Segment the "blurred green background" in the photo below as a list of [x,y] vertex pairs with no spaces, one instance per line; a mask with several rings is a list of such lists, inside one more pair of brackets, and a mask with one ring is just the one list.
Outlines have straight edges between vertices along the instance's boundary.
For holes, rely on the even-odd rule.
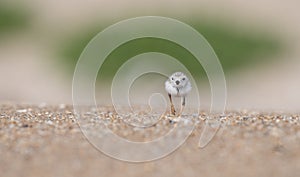
[[[282,2],[273,3],[271,8],[267,3],[258,5],[256,1],[245,4],[232,1],[225,3],[207,1],[199,2],[193,1],[186,3],[179,1],[166,2],[148,1],[143,3],[138,1],[120,1],[116,3],[108,1],[90,2],[92,3],[62,1],[56,2],[46,0],[42,2],[37,0],[25,1],[0,1],[0,77],[1,83],[5,83],[0,89],[0,99],[4,102],[27,102],[31,103],[50,102],[54,103],[63,102],[71,103],[72,76],[78,59],[84,48],[93,37],[107,27],[119,21],[134,17],[147,15],[162,16],[177,19],[193,27],[206,38],[215,51],[223,67],[226,77],[229,93],[229,101],[233,107],[244,107],[256,105],[270,107],[283,107],[289,103],[298,103],[297,91],[300,84],[294,84],[299,64],[299,53],[297,49],[299,38],[298,25],[293,22],[300,16],[296,8],[297,2],[293,5]],[[107,80],[111,80],[113,75],[124,62],[135,55],[146,52],[160,52],[168,54],[183,62],[190,71],[195,75],[199,82],[207,81],[203,69],[198,66],[193,56],[187,51],[178,45],[166,40],[151,38],[144,38],[131,41],[119,47],[109,55],[103,66],[100,74]],[[290,12],[284,13],[277,13],[284,10],[288,8]],[[269,101],[260,98],[264,97],[274,98]],[[288,89],[284,88],[288,84],[293,85]]]
[[[230,23],[207,22],[208,20],[199,19],[195,18],[193,21],[181,20],[194,28],[206,38],[215,51],[219,58],[225,72],[226,73],[233,71],[242,67],[247,67],[253,63],[258,62],[267,62],[275,56],[283,52],[284,47],[280,40],[273,34],[267,33],[263,31],[256,30],[255,32],[246,31],[241,28],[237,29],[232,28]],[[146,38],[144,39],[137,39],[126,43],[116,49],[108,57],[101,70],[101,74],[106,78],[110,79],[120,66],[129,59],[138,54],[149,52],[159,52],[167,54],[177,59],[185,65],[198,78],[204,78],[205,74],[203,70],[199,70],[199,65],[193,55],[177,44],[162,39],[150,38]],[[59,55],[66,59],[62,60],[67,68],[68,67],[71,74],[73,73],[76,63],[80,55],[84,48],[93,37],[104,29],[102,26],[109,26],[109,22],[107,25],[99,24],[99,27],[92,27],[80,32],[73,37],[65,40],[66,41],[59,46]],[[176,34],[179,36],[183,34]],[[261,58],[265,58],[263,61]]]
[[16,32],[25,32],[21,30],[24,30],[30,26],[30,22],[31,18],[30,12],[26,9],[19,6],[10,6],[0,5],[0,33],[1,37],[6,34],[8,35],[9,33]]
[[[259,30],[252,32],[246,30],[241,27],[240,29],[231,28],[230,22],[222,22],[222,23],[205,20],[196,17],[191,20],[181,20],[193,27],[206,38],[215,51],[220,60],[225,72],[229,72],[232,70],[242,67],[247,67],[251,63],[261,61],[260,57],[270,59],[272,55],[278,55],[283,50],[283,45],[276,35],[268,33],[265,31],[260,32]],[[145,39],[137,39],[119,47],[107,58],[113,62],[106,62],[103,67],[107,68],[106,77],[109,77],[114,74],[119,67],[128,59],[138,54],[146,52],[160,52],[168,54],[182,61],[191,61],[183,63],[192,71],[196,72],[200,68],[195,68],[195,63],[190,58],[194,57],[187,51],[178,45],[166,40],[151,38],[147,38]],[[59,48],[49,48],[49,51],[57,54],[58,62],[62,63],[67,68],[69,73],[73,73],[75,68],[76,63],[81,53],[90,40],[97,34],[113,23],[106,21],[102,23],[94,24],[90,27],[84,27],[84,30],[77,33],[72,37],[66,37],[60,40],[56,45]],[[10,35],[10,33],[23,32],[30,28],[30,23],[34,20],[28,11],[30,10],[19,6],[9,6],[0,6],[0,35]]]

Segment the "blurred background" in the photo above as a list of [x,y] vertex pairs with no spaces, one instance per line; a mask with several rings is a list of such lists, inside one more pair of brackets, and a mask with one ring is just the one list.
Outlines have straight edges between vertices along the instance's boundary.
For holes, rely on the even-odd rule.
[[[67,103],[72,104],[72,79],[75,66],[80,54],[89,41],[99,32],[106,27],[119,21],[134,17],[147,15],[156,16],[163,16],[177,19],[190,25],[200,32],[208,41],[214,49],[222,64],[226,76],[228,97],[227,104],[227,109],[249,109],[287,111],[298,111],[300,103],[300,83],[299,79],[300,69],[300,13],[298,9],[300,5],[300,1],[293,0],[283,1],[262,0],[246,1],[231,0],[221,1],[205,0],[199,1],[195,0],[185,1],[176,0],[156,1],[121,0],[113,1],[98,1],[92,0],[86,1],[36,0],[10,1],[0,0],[0,103],[25,103],[38,104],[44,102],[52,104]],[[139,53],[154,51],[159,52],[170,52],[174,57],[183,58],[193,57],[188,53],[178,49],[177,45],[165,41],[152,38],[132,41],[120,47],[110,55],[111,62],[105,63],[104,79],[110,80],[114,72],[122,62],[119,58],[127,59]],[[199,83],[207,84],[203,71],[199,71]],[[197,74],[198,69],[193,67],[195,63],[186,63],[187,67]],[[203,86],[204,96],[209,92],[209,87]]]

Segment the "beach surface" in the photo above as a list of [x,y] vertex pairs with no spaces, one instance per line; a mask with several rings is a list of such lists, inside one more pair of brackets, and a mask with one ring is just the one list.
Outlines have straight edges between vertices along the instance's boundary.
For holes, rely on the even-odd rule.
[[[106,155],[93,146],[84,135],[73,112],[73,107],[66,105],[49,106],[44,104],[35,106],[29,105],[0,105],[0,166],[1,176],[10,177],[35,176],[113,176],[220,176],[228,177],[241,176],[296,176],[300,167],[300,125],[299,114],[277,113],[264,113],[252,111],[229,111],[220,117],[215,119],[221,124],[220,128],[210,143],[202,149],[198,147],[199,138],[202,131],[207,122],[209,115],[204,111],[197,115],[185,115],[195,126],[194,130],[185,142],[174,152],[160,159],[142,163],[133,163],[117,160]],[[125,117],[119,116],[107,107],[101,107],[94,111],[94,115],[98,115],[96,120],[89,119],[95,125],[104,121],[112,131],[124,138],[142,141],[150,137],[156,138],[179,123],[170,123],[166,117],[162,117],[156,126],[149,126],[147,131],[133,128],[127,125]]]

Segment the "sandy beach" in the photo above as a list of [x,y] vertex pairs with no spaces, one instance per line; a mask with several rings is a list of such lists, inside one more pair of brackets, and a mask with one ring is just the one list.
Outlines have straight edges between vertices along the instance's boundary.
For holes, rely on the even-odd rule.
[[[0,163],[1,176],[9,177],[19,176],[101,176],[223,176],[227,177],[242,176],[296,176],[300,165],[300,155],[299,151],[300,143],[300,122],[298,114],[276,113],[264,113],[252,111],[226,112],[222,117],[216,119],[221,123],[221,127],[211,142],[205,148],[198,148],[197,144],[208,115],[205,111],[192,119],[196,124],[195,128],[185,143],[173,153],[161,159],[143,163],[132,163],[120,161],[107,156],[93,147],[82,133],[74,114],[72,106],[64,105],[52,106],[42,105],[35,106],[29,105],[0,105],[0,150],[1,154]],[[163,117],[160,121],[161,126],[151,126],[149,131],[136,130],[126,126],[122,117],[118,117],[106,107],[101,107],[98,111],[99,119],[95,122],[107,121],[110,129],[127,139],[138,137],[141,141],[147,133],[150,137],[156,135],[175,125]]]

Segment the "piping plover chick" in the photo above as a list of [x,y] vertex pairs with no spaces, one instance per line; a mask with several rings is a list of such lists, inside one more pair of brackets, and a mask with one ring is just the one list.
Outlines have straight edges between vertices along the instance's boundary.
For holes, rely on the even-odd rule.
[[181,115],[185,106],[185,98],[192,88],[191,84],[189,80],[185,74],[181,72],[176,72],[172,74],[165,83],[165,90],[167,91],[169,98],[171,106],[171,114],[174,115],[176,114],[175,108],[172,100],[172,96],[179,97],[181,97],[181,108],[179,113],[178,116],[182,116]]

